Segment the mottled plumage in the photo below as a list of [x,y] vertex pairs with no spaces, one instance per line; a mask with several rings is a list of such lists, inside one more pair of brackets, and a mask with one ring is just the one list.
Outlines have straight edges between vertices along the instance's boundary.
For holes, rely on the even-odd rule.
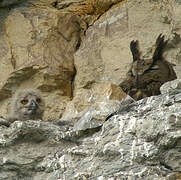
[[173,64],[172,64],[165,60],[163,56],[163,52],[167,44],[167,41],[164,41],[164,37],[161,33],[156,40],[155,49],[152,58],[148,59],[145,59],[141,58],[141,53],[139,49],[139,45],[138,40],[134,41],[131,41],[130,45],[130,49],[132,53],[133,59],[133,61],[129,70],[126,78],[120,85],[121,88],[128,94],[136,100],[142,99],[142,98],[160,94],[160,86],[165,82],[173,80],[177,78],[173,68]]
[[42,99],[40,91],[36,89],[21,89],[16,92],[12,99],[10,113],[7,119],[9,120],[7,121],[13,122],[16,120],[24,121],[25,120],[33,120],[42,119],[43,114],[44,112],[44,108],[45,104],[43,99]]

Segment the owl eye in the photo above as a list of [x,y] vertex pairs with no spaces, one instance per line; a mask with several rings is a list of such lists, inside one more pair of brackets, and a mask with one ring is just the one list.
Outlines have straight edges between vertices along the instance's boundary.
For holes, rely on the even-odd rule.
[[37,103],[41,103],[41,99],[39,98],[37,98],[36,101]]
[[22,101],[21,99],[21,104],[25,105],[29,102],[28,101],[27,99],[23,99]]

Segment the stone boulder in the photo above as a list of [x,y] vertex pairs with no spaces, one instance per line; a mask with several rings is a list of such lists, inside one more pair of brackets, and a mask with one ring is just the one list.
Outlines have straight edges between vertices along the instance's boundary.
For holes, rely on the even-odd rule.
[[107,83],[94,84],[94,86],[90,89],[83,89],[77,92],[74,96],[73,100],[68,103],[64,113],[60,121],[73,121],[74,123],[81,118],[88,112],[92,112],[90,115],[90,119],[95,118],[100,121],[105,120],[106,116],[117,110],[124,104],[128,104],[134,101],[131,97],[125,94],[121,88],[111,83],[105,82]]
[[172,82],[170,86],[166,88],[171,90],[158,96],[149,97],[133,103],[121,106],[119,110],[111,117],[106,120],[102,125],[89,127],[81,126],[77,129],[72,128],[70,124],[56,123],[40,121],[28,121],[24,122],[16,121],[8,127],[0,125],[0,172],[1,174],[0,179],[35,179],[39,180],[48,179],[101,179],[105,180],[110,179],[127,179],[146,180],[150,179],[159,180],[179,180],[181,176],[181,154],[180,150],[181,138],[181,115],[180,111],[181,103],[181,89],[179,85],[181,81],[176,80]]

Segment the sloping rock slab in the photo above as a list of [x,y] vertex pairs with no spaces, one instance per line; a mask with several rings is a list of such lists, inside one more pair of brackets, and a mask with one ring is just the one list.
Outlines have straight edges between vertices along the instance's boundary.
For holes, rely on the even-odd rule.
[[110,178],[117,179],[141,179],[145,180],[152,179],[170,179],[172,178],[179,179],[181,168],[181,154],[180,150],[181,140],[181,115],[180,111],[181,103],[181,93],[173,90],[171,93],[166,93],[162,95],[148,98],[142,100],[128,105],[126,105],[119,110],[116,115],[106,121],[103,126],[101,131],[91,137],[85,138],[80,146],[75,147],[68,150],[67,158],[71,158],[67,162],[69,172],[68,170],[64,172],[64,176],[68,178],[73,177],[83,178],[87,177],[91,179],[101,179],[105,180]]
[[[158,96],[153,96],[124,106],[110,118],[105,121],[102,126],[88,127],[88,129],[73,131],[69,128],[65,128],[48,122],[37,121],[15,122],[8,127],[0,126],[0,173],[2,176],[0,179],[36,179],[40,180],[49,179],[71,179],[94,179],[103,180],[112,179],[147,180],[151,179],[158,180],[169,180],[173,179],[177,180],[180,178],[181,166],[181,114],[180,110],[181,106],[181,93],[178,86],[173,86],[171,83],[170,87],[175,87],[176,89]],[[175,81],[172,83],[180,83]]]

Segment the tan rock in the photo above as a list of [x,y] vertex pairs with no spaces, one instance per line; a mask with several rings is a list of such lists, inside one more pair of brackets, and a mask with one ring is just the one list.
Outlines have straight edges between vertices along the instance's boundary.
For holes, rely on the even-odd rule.
[[126,11],[126,6],[122,6],[114,9],[107,12],[107,17],[106,15],[98,20],[94,25],[87,30],[85,38],[75,56],[75,64],[77,72],[75,79],[75,88],[79,89],[80,88],[86,88],[92,84],[96,82],[97,83],[106,81],[110,81],[116,84],[122,80],[125,76],[127,69],[128,71],[128,66],[131,60],[129,62],[129,42],[125,38],[126,32],[128,32],[128,25]]
[[[103,90],[98,88],[98,84],[103,87],[100,83],[109,82],[117,85],[124,79],[132,58],[129,48],[130,41],[134,39],[140,39],[144,57],[151,55],[151,48],[156,38],[161,32],[167,35],[170,40],[168,50],[165,54],[166,60],[176,64],[175,69],[179,79],[181,76],[181,39],[180,6],[179,2],[175,1],[141,1],[133,0],[129,1],[117,0],[103,0],[99,1],[95,0],[72,0],[60,1],[46,0],[48,1],[31,0],[28,8],[20,4],[10,9],[1,7],[0,16],[0,98],[0,107],[2,114],[8,111],[8,103],[12,94],[16,89],[26,87],[33,87],[41,89],[47,101],[47,112],[52,112],[46,114],[52,119],[59,118],[63,113],[67,103],[74,93],[73,103],[77,112],[81,112],[93,104],[100,98],[101,102],[104,99]],[[108,92],[107,87],[104,89],[105,95],[109,96],[114,99],[119,99],[117,88],[111,87],[112,92]],[[56,106],[52,105],[56,99]],[[15,0],[11,3],[21,2]],[[80,44],[79,50],[74,54]],[[0,4],[4,7],[4,1]],[[80,39],[84,32],[84,36]],[[74,83],[74,91],[72,88]],[[110,95],[111,93],[117,95]]]
[[[42,90],[47,101],[47,108],[48,114],[45,110],[45,118],[55,119],[60,117],[67,103],[72,96],[72,81],[75,74],[74,61],[73,55],[80,43],[81,28],[85,31],[88,26],[92,23],[112,5],[120,1],[121,0],[111,1],[98,1],[88,0],[84,3],[83,1],[71,1],[57,2],[57,7],[53,0],[43,1],[31,0],[28,8],[24,6],[12,8],[10,14],[8,8],[2,11],[0,31],[1,33],[2,47],[0,50],[0,55],[2,64],[0,67],[0,74],[1,78],[0,87],[0,106],[2,114],[7,113],[8,109],[6,101],[18,88],[36,87]],[[13,1],[9,4],[4,1],[0,3],[0,6],[3,7],[18,3],[21,5],[21,1]]]
[[107,82],[108,83],[101,83],[99,86],[97,91],[100,92],[100,97],[98,101],[101,100],[107,99],[114,100],[119,100],[119,101],[123,99],[127,96],[121,88],[111,83]]
[[[11,61],[11,52],[9,48],[7,39],[4,25],[6,18],[7,17],[9,12],[5,9],[1,8],[0,15],[0,87],[1,89],[6,82],[7,78],[13,71],[13,69]],[[10,93],[6,91],[7,92],[0,93],[0,98],[1,100],[3,95],[3,98],[6,98],[10,96]]]
[[101,102],[107,100],[115,100],[119,101],[123,99],[127,96],[122,90],[121,88],[109,82],[104,82],[106,83],[95,84],[89,89],[82,89],[76,93],[73,99],[74,105],[78,112],[80,112],[84,110],[84,109],[97,102]]
[[[68,0],[64,2],[64,1],[57,2],[57,4],[55,7],[65,12],[70,12],[77,16],[78,16],[85,22],[88,27],[94,24],[95,21],[102,15],[107,11],[114,5],[120,3],[124,2],[125,4],[126,0]],[[87,27],[84,28],[87,29]]]
[[[61,13],[55,9],[49,8],[45,9],[41,8],[22,8],[14,9],[8,16],[5,21],[5,31],[3,32],[6,39],[4,40],[8,46],[6,47],[9,54],[9,64],[5,63],[2,71],[2,80],[0,86],[0,99],[2,100],[8,97],[11,97],[12,93],[19,88],[33,87],[41,89],[44,93],[48,92],[49,94],[47,104],[49,115],[52,119],[60,118],[59,117],[63,110],[67,101],[69,101],[72,95],[72,81],[75,71],[73,61],[73,55],[80,40],[80,29],[78,21],[76,17],[69,13]],[[57,102],[56,106],[52,106],[52,104],[56,98]],[[52,113],[55,111],[60,113]],[[58,103],[59,100],[62,103]]]
[[[94,115],[97,118],[104,120],[106,116],[119,109],[121,105],[122,105],[133,102],[134,101],[129,101],[127,95],[123,92],[121,88],[111,83],[107,82],[103,83],[97,84],[94,84],[93,88],[89,89],[82,89],[76,93],[73,99],[73,100],[68,103],[65,111],[61,120],[68,121],[72,120],[76,121],[86,112],[89,107],[91,107],[95,110]],[[126,99],[125,101],[123,100]]]
[[[125,76],[132,61],[132,56],[130,50],[130,42],[133,40],[139,39],[142,50],[142,55],[145,59],[152,55],[152,46],[160,33],[166,34],[166,38],[169,39],[168,48],[164,55],[166,60],[175,64],[174,68],[178,78],[181,74],[181,68],[180,63],[181,59],[180,50],[181,44],[180,33],[181,27],[178,20],[175,23],[174,19],[178,19],[177,13],[179,16],[181,6],[178,6],[173,0],[171,4],[161,1],[143,1],[131,0],[124,4],[114,7],[108,11],[102,16],[86,31],[86,35],[79,49],[75,54],[75,64],[77,72],[74,83],[76,95],[87,89],[93,89],[94,83],[98,84],[107,81],[111,82],[117,85],[124,80]],[[164,15],[171,19],[170,23],[163,22],[163,18],[164,12],[168,12]],[[177,31],[174,27],[178,27]],[[82,103],[84,102],[80,101],[78,102]]]

